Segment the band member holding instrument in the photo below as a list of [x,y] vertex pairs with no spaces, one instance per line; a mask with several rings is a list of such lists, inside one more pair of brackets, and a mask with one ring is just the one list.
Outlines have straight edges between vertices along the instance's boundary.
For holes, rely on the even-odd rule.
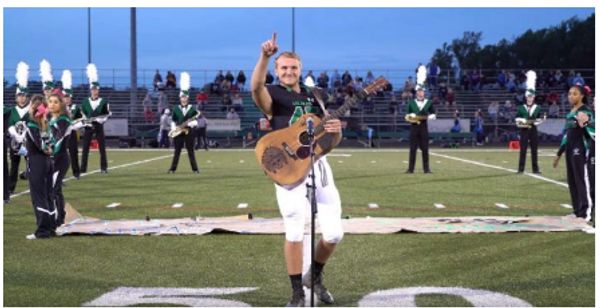
[[[68,70],[64,70],[61,78],[62,84],[62,88],[63,100],[66,106],[67,114],[71,121],[82,117],[81,110],[78,105],[72,103],[72,98],[73,94],[72,87],[72,73]],[[72,127],[72,131],[71,133],[65,142],[68,149],[70,163],[73,176],[78,180],[80,177],[80,168],[79,170],[77,130],[82,127],[82,122],[78,120],[78,123]]]
[[52,196],[52,162],[50,156],[52,153],[52,148],[49,141],[47,114],[44,98],[40,95],[34,95],[32,99],[26,131],[26,145],[28,153],[29,186],[31,199],[36,219],[36,223],[37,227],[34,233],[26,236],[27,239],[31,240],[55,236],[57,212]]
[[28,84],[29,68],[27,64],[23,62],[19,62],[17,66],[16,78],[17,80],[16,99],[16,105],[10,108],[8,116],[7,130],[10,137],[10,152],[9,193],[13,193],[16,187],[18,177],[19,165],[21,160],[21,156],[25,154],[23,143],[25,139],[26,124],[29,118],[29,113],[30,105],[27,96],[29,91],[27,86]]
[[174,173],[177,169],[179,158],[183,147],[185,144],[192,170],[195,173],[199,173],[194,151],[195,131],[194,127],[198,125],[196,118],[199,115],[197,110],[189,104],[189,91],[191,83],[190,76],[187,72],[182,72],[180,80],[180,92],[179,96],[181,104],[173,108],[171,127],[171,132],[168,134],[173,138],[175,149],[173,159],[170,167],[167,173]]
[[532,172],[536,174],[540,174],[538,163],[538,138],[537,125],[541,124],[543,120],[540,116],[541,109],[535,102],[536,73],[533,71],[528,71],[526,75],[527,76],[526,87],[526,104],[518,106],[515,122],[519,128],[520,132],[520,152],[518,169],[518,173],[523,173],[525,168],[526,156],[528,145],[531,146]]
[[[323,114],[311,89],[299,83],[302,65],[299,55],[292,52],[283,52],[275,60],[275,71],[280,84],[265,86],[269,60],[278,50],[275,32],[271,39],[262,44],[260,55],[252,75],[251,88],[252,96],[258,107],[268,118],[274,130],[285,128],[293,123],[305,113],[314,113],[318,116]],[[283,217],[286,240],[284,246],[285,260],[292,287],[292,297],[287,306],[304,306],[305,302],[303,286],[311,286],[310,270],[302,277],[303,242],[304,234],[305,208],[309,206],[307,195],[307,179],[292,187],[275,184],[276,195],[280,212]],[[311,265],[317,274],[314,282],[315,292],[321,301],[328,304],[334,303],[334,299],[323,283],[323,268],[343,236],[341,220],[341,200],[333,179],[332,171],[324,156],[315,163],[316,192],[318,208],[317,216],[323,236],[317,245],[315,263]],[[337,119],[330,119],[324,125],[325,131],[331,133],[341,133],[341,122]]]
[[405,118],[410,124],[410,142],[409,167],[406,172],[410,174],[414,173],[417,147],[421,148],[424,173],[431,173],[429,165],[429,155],[428,151],[429,143],[429,138],[427,120],[435,120],[436,116],[432,101],[425,98],[427,72],[425,66],[421,65],[418,69],[417,73],[416,98],[410,101],[407,105],[407,109]]
[[111,114],[108,101],[106,99],[99,97],[99,91],[100,85],[98,81],[97,67],[93,64],[88,64],[86,73],[89,81],[91,96],[85,99],[81,104],[81,111],[86,122],[84,130],[82,156],[80,172],[87,173],[87,168],[90,144],[94,135],[97,140],[100,156],[100,165],[101,173],[107,173],[107,160],[104,129],[104,124],[108,119]]

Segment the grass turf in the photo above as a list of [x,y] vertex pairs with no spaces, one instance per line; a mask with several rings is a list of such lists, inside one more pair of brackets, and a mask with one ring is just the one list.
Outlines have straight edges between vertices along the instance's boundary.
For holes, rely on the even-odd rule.
[[[278,306],[286,302],[290,292],[282,251],[283,236],[228,235],[143,237],[92,236],[69,236],[46,241],[28,241],[23,237],[32,232],[35,225],[29,195],[15,197],[4,209],[4,306],[78,306],[120,286],[197,288],[258,287],[257,291],[220,297],[242,301],[255,306]],[[594,237],[581,232],[563,233],[347,235],[326,267],[326,282],[336,297],[337,305],[352,306],[370,292],[391,288],[427,286],[479,288],[508,294],[538,306],[594,306]],[[495,215],[567,215],[569,210],[559,206],[570,202],[566,188],[524,175],[469,164],[435,156],[430,157],[433,175],[420,174],[420,154],[417,163],[417,174],[405,175],[407,152],[368,152],[339,149],[332,153],[352,155],[328,157],[342,198],[344,216],[398,216],[405,217]],[[202,173],[194,175],[184,154],[176,174],[166,174],[171,158],[110,170],[108,175],[91,174],[78,181],[70,180],[64,189],[66,200],[84,215],[108,219],[170,218],[196,216],[222,216],[244,214],[250,211],[257,216],[279,217],[272,183],[259,170],[252,151],[200,151],[196,154]],[[519,153],[503,151],[480,152],[433,149],[433,152],[515,169]],[[167,151],[109,151],[110,167],[168,155]],[[417,297],[417,304],[423,306],[454,306],[466,304],[463,299],[452,296],[422,295]],[[566,183],[564,163],[557,169],[551,169],[550,150],[541,152],[540,165],[545,177]],[[90,156],[90,170],[98,164],[97,152]],[[111,202],[121,202],[122,206],[112,209],[105,208]],[[20,180],[17,192],[27,189],[27,184]],[[367,203],[379,203],[380,209],[368,209]],[[249,209],[237,209],[237,203],[249,203]],[[510,209],[497,208],[494,203],[506,203]],[[432,203],[444,203],[446,209],[436,209]],[[173,209],[171,204],[184,203],[183,208]]]

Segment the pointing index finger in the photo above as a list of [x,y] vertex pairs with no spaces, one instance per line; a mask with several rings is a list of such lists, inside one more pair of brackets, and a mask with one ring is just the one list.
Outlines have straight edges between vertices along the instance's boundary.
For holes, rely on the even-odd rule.
[[272,41],[273,44],[276,44],[277,34],[276,32],[273,32],[271,41]]

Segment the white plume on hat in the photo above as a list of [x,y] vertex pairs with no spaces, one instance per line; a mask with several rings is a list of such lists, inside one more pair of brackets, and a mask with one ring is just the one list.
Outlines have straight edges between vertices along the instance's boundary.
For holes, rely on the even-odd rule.
[[527,79],[526,82],[526,90],[532,92],[532,94],[535,94],[537,76],[535,72],[531,70],[529,70],[526,74]]
[[86,70],[87,77],[90,84],[90,85],[94,82],[98,82],[98,73],[95,64],[91,63],[87,65]]
[[40,63],[40,74],[42,81],[42,83],[48,82],[52,82],[53,80],[53,78],[51,70],[51,66],[49,62],[45,59],[43,59]]
[[18,86],[23,87],[21,88],[26,88],[28,84],[29,68],[29,67],[26,63],[21,61],[17,64],[16,75],[15,75],[17,82]]
[[63,70],[61,80],[63,89],[71,89],[72,87],[72,74],[70,70]]
[[427,71],[425,66],[424,65],[420,65],[417,71],[416,86],[416,90],[423,89],[427,78]]
[[[187,93],[189,91],[191,84],[191,80],[190,76],[188,72],[182,72],[180,76],[180,96],[189,96],[189,93]],[[185,90],[186,93],[184,93]]]

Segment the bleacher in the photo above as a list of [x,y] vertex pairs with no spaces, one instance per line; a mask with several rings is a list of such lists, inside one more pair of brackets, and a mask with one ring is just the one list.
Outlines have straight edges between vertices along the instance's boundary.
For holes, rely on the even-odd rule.
[[[368,128],[372,129],[372,136],[378,146],[383,141],[402,142],[408,139],[408,125],[404,120],[405,107],[400,100],[401,91],[396,90],[393,94],[397,97],[398,103],[395,112],[390,111],[390,101],[391,93],[382,97],[373,96],[371,106],[357,106],[353,108],[351,116],[342,120],[354,124],[344,130],[344,139],[355,140],[353,145],[366,145],[374,143],[367,143]],[[103,87],[100,92],[102,97],[106,98],[109,102],[113,118],[122,118],[128,120],[130,136],[142,141],[153,138],[158,132],[159,121],[157,93],[144,87],[137,88],[137,99],[134,105],[130,104],[130,89],[115,89],[111,87]],[[507,100],[514,102],[515,93],[511,93],[506,90],[489,87],[484,87],[481,91],[465,90],[454,84],[455,98],[454,106],[436,105],[438,119],[452,118],[455,110],[459,111],[462,118],[472,118],[477,110],[481,109],[486,117],[485,126],[486,133],[493,131],[515,130],[514,125],[508,121],[501,121],[492,124],[487,117],[487,110],[491,101],[498,101],[501,105]],[[242,130],[238,132],[209,132],[209,138],[233,138],[246,145],[245,139],[249,131],[255,137],[263,133],[257,130],[256,124],[263,115],[255,105],[249,92],[240,92],[243,102],[243,110],[238,112],[240,116]],[[204,115],[210,119],[224,119],[228,109],[221,104],[221,96],[216,94],[209,94],[208,102],[204,108]],[[432,140],[442,143],[454,139],[459,139],[466,144],[472,143],[473,135],[469,133],[453,136],[442,133],[433,133]],[[156,114],[151,120],[145,119],[142,101],[149,92],[153,98],[152,110]],[[87,85],[81,85],[74,88],[74,102],[79,103],[90,94]],[[4,99],[5,105],[12,105],[14,101],[15,89],[14,85],[7,86],[5,82],[4,93]],[[165,89],[170,109],[178,102],[179,89]],[[41,82],[30,82],[30,93],[41,93]],[[553,91],[561,94],[565,92],[564,88],[539,89],[539,94],[546,94]],[[190,88],[190,102],[195,104],[195,98],[200,89],[196,88]],[[594,81],[591,70],[586,79],[590,85],[594,86]],[[562,115],[569,109],[564,104],[561,108]],[[547,112],[548,104],[542,104],[542,112]],[[401,89],[401,85],[395,85],[394,89]],[[434,88],[430,95],[435,96],[436,92]]]

